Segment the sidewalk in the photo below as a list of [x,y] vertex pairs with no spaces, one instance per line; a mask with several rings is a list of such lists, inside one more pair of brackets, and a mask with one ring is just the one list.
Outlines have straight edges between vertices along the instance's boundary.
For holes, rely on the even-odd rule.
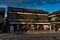
[[55,32],[53,30],[51,31],[32,31],[25,33],[28,34],[41,34],[52,33],[60,33],[59,31]]

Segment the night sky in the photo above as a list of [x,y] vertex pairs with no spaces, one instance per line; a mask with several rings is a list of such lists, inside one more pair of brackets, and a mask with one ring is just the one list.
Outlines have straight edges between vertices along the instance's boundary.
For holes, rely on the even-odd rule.
[[48,11],[49,12],[53,12],[59,10],[60,10],[60,0],[0,0],[0,6],[3,7],[11,6],[23,8],[35,9]]

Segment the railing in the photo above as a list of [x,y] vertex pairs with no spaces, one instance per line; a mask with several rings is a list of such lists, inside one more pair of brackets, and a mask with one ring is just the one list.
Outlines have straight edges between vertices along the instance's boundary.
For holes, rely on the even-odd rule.
[[45,14],[35,13],[25,13],[17,12],[17,14],[24,14],[35,15],[47,15],[49,14]]
[[50,21],[60,22],[60,19],[56,19],[58,20],[52,20]]
[[20,19],[9,19],[7,20],[11,22],[12,21],[16,22],[19,21],[27,21],[30,22],[28,21],[33,22],[48,22],[48,20],[32,20]]
[[9,24],[51,24],[49,23],[40,23],[42,22],[38,23],[40,22],[34,22],[36,23],[30,22],[31,23],[27,22],[9,22]]

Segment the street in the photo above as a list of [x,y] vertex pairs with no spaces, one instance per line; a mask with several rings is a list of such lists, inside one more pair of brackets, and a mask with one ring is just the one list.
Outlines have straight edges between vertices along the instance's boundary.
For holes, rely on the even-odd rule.
[[8,34],[2,35],[0,36],[0,40],[60,40],[60,33],[50,33],[48,34]]

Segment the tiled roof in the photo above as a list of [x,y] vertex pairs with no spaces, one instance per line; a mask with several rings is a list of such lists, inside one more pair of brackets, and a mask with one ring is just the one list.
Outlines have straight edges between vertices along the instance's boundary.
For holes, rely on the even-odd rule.
[[9,7],[7,8],[11,11],[22,12],[34,13],[44,13],[42,14],[46,13],[47,15],[48,12],[41,10],[35,10],[23,8],[19,8],[13,7]]
[[58,14],[60,13],[60,10],[56,11],[55,11],[49,14],[49,15]]

